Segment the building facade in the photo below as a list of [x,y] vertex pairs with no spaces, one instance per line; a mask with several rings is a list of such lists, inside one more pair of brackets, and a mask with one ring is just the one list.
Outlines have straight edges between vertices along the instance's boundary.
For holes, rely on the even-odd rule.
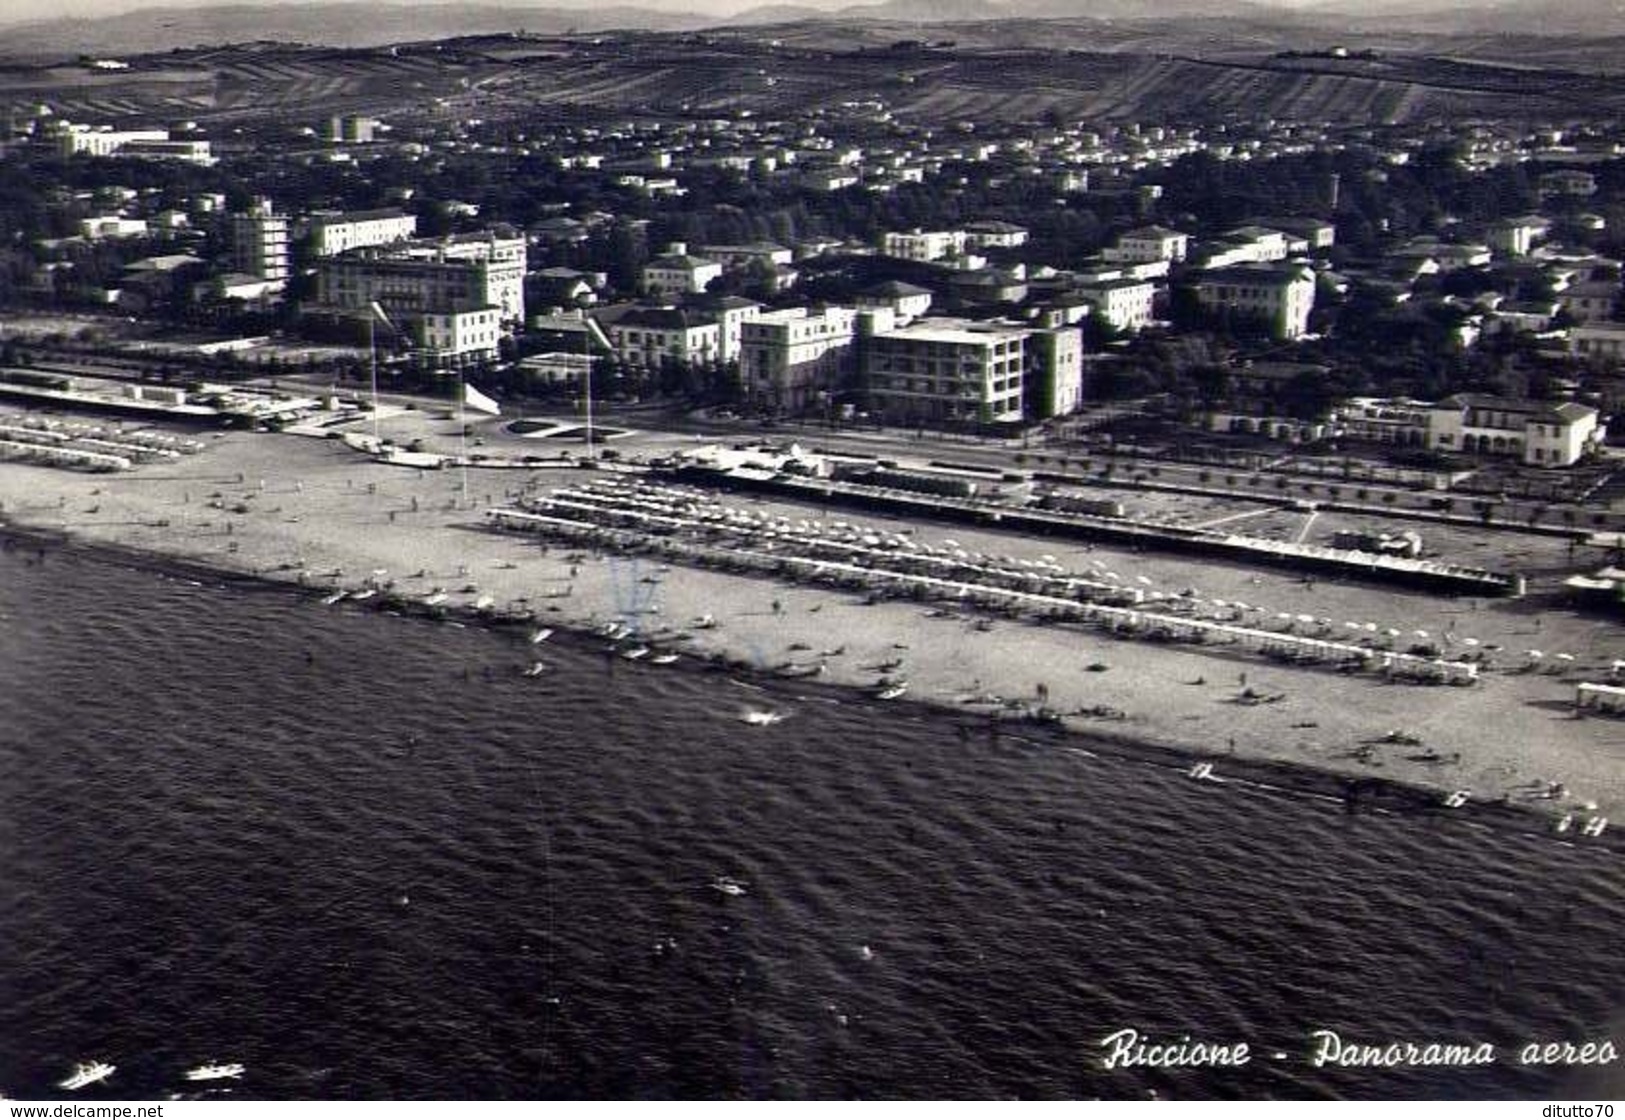
[[290,239],[290,222],[287,217],[276,213],[270,199],[255,200],[247,212],[232,215],[233,268],[237,273],[284,285],[291,272],[289,245]]
[[820,394],[831,391],[849,369],[853,356],[857,314],[855,308],[827,307],[815,311],[799,308],[768,312],[744,324],[740,356],[740,372],[745,394],[752,403],[798,413],[817,403]]
[[1266,322],[1273,336],[1282,339],[1297,339],[1308,333],[1308,320],[1314,305],[1316,282],[1312,270],[1305,267],[1290,267],[1281,269],[1234,267],[1206,272],[1197,281],[1196,291],[1201,307],[1211,313],[1240,315]]
[[1023,417],[1027,329],[953,319],[933,319],[875,334],[864,341],[861,372],[872,406],[886,418],[902,423],[984,423],[1019,422]]
[[644,266],[641,276],[644,287],[651,296],[657,297],[705,292],[711,282],[722,276],[723,268],[721,263],[688,254],[685,243],[672,243],[665,254],[650,261]]
[[411,239],[416,235],[417,217],[392,208],[379,210],[341,213],[325,212],[312,215],[308,223],[311,252],[318,257],[334,256],[355,249],[381,246]]

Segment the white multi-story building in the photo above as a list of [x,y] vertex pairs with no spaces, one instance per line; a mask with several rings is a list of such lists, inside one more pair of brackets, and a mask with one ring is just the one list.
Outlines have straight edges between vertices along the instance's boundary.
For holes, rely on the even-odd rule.
[[902,326],[926,314],[933,301],[933,293],[928,289],[895,280],[880,283],[864,290],[857,297],[855,302],[860,309],[879,310],[888,310],[894,313],[896,325]]
[[285,285],[291,271],[289,247],[290,221],[286,216],[277,214],[270,199],[256,199],[246,212],[232,215],[233,267],[237,273]]
[[800,307],[764,313],[744,324],[740,357],[740,373],[745,393],[752,401],[791,411],[800,411],[817,402],[817,395],[834,387],[851,360],[857,311],[851,308],[828,307],[813,311]]
[[484,361],[496,361],[500,353],[499,341],[502,336],[501,313],[496,306],[462,311],[422,312],[412,320],[416,342],[424,364],[436,368],[449,368]]
[[865,340],[861,371],[874,408],[890,419],[906,423],[951,422],[1019,422],[1022,418],[1028,329],[954,319],[934,319],[878,333]]
[[1103,251],[1104,259],[1111,262],[1148,262],[1155,261],[1182,262],[1188,257],[1190,240],[1189,235],[1164,227],[1154,225],[1128,231],[1120,235],[1115,246]]
[[1625,322],[1589,321],[1571,328],[1569,332],[1569,343],[1572,352],[1580,356],[1595,358],[1601,361],[1614,364],[1625,362]]
[[1124,278],[1079,286],[1077,293],[1089,301],[1097,313],[1119,331],[1137,332],[1148,326],[1153,320],[1156,286],[1148,281]]
[[1083,393],[1083,335],[1077,328],[1059,327],[1032,331],[1027,340],[1030,385],[1027,399],[1032,419],[1047,419],[1075,412],[1081,406]]
[[706,291],[710,283],[723,275],[723,266],[720,262],[689,255],[685,243],[675,242],[669,245],[666,253],[648,262],[642,270],[642,282],[649,294],[656,297]]
[[1026,228],[1007,222],[996,220],[986,220],[967,224],[964,228],[966,247],[971,249],[1010,248],[1026,244],[1030,232]]
[[319,301],[334,307],[363,311],[375,300],[390,313],[412,318],[420,314],[498,308],[505,329],[524,320],[525,239],[488,232],[435,240],[422,240],[356,250],[318,262]]
[[963,255],[967,247],[967,238],[964,230],[926,231],[916,230],[904,232],[888,232],[883,235],[881,249],[885,255],[902,259],[920,262],[931,262]]
[[1314,306],[1316,281],[1312,270],[1306,267],[1271,268],[1239,266],[1211,271],[1200,275],[1196,290],[1201,307],[1211,312],[1226,312],[1267,321],[1274,336],[1281,339],[1297,339],[1307,333],[1309,316]]
[[319,212],[311,215],[308,225],[311,250],[316,257],[332,256],[355,249],[386,245],[410,239],[416,235],[417,217],[395,208],[368,211],[346,212]]
[[657,368],[666,363],[697,364],[721,360],[720,326],[716,321],[693,312],[674,308],[645,308],[631,311],[610,325],[608,335],[617,357],[626,364]]
[[109,215],[82,219],[79,223],[80,236],[87,240],[118,239],[141,236],[145,236],[149,231],[148,223],[142,219],[132,219],[117,215]]
[[1607,432],[1596,409],[1573,402],[1553,404],[1480,394],[1457,394],[1434,403],[1405,399],[1353,399],[1335,411],[1331,420],[1339,437],[1455,453],[1514,456],[1527,465],[1550,468],[1571,466],[1604,441]]
[[1479,394],[1456,394],[1430,406],[1429,446],[1447,451],[1514,455],[1530,466],[1564,467],[1573,465],[1592,447],[1600,444],[1607,434],[1596,409],[1576,403],[1552,404]]

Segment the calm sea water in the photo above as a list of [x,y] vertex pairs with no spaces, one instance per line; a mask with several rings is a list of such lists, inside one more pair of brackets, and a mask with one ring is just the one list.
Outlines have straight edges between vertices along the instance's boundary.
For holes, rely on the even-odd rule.
[[[551,673],[521,676],[535,652],[520,636],[323,606],[287,590],[194,583],[88,553],[12,546],[0,558],[0,1090],[13,1097],[48,1096],[76,1060],[100,1057],[120,1067],[104,1095],[154,1098],[187,1088],[179,1072],[209,1059],[248,1064],[236,1094],[255,1097],[870,1097],[1549,1096],[1577,1089],[1574,1072],[1519,1068],[1515,1048],[1528,1039],[1624,1039],[1625,972],[1618,965],[1625,873],[1619,853],[1453,818],[1359,815],[1312,797],[1190,782],[1168,765],[1089,751],[1088,741],[990,735],[953,719],[813,690],[755,692],[721,674],[608,662],[590,646],[540,646]],[[1364,1041],[1489,1040],[1501,1061],[1479,1069],[1314,1070],[1305,1036],[1318,1027]],[[1098,1040],[1125,1026],[1160,1036],[1249,1042],[1264,1055],[1240,1070],[1103,1070]],[[790,717],[771,729],[743,725],[742,709],[773,706]],[[747,885],[739,897],[712,888],[719,875]]]

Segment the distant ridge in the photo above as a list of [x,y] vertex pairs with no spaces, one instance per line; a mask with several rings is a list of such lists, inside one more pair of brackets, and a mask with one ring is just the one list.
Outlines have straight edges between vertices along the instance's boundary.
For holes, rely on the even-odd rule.
[[[1157,40],[1200,37],[1263,44],[1288,38],[1319,44],[1351,39],[1393,40],[1405,35],[1571,37],[1586,39],[1625,34],[1625,0],[1496,0],[1448,5],[1439,0],[1370,0],[1354,8],[1342,2],[1289,7],[1252,0],[886,0],[862,5],[823,0],[763,4],[722,18],[679,0],[644,0],[620,5],[571,8],[492,2],[469,5],[386,3],[338,0],[328,3],[275,3],[146,8],[117,15],[9,22],[0,13],[0,56],[29,59],[152,53],[197,46],[270,40],[338,47],[370,47],[523,31],[543,35],[614,30],[681,32],[710,28],[739,30],[815,24],[855,27],[873,24],[926,27],[1060,19],[1073,27],[1126,29],[1149,49]],[[1379,44],[1404,49],[1397,41]]]

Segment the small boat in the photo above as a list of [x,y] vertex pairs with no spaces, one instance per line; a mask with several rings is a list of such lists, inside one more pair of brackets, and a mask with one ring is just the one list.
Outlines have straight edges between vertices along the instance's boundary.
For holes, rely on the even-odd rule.
[[663,665],[668,665],[676,662],[679,658],[679,654],[670,652],[655,655],[650,660],[650,664]]
[[1213,772],[1213,764],[1208,762],[1199,762],[1191,767],[1187,772],[1187,776],[1192,779],[1206,781],[1215,780]]
[[1554,823],[1554,831],[1560,834],[1566,833],[1572,828],[1574,819],[1572,813],[1566,813]]
[[495,605],[495,598],[489,595],[482,595],[476,601],[474,605],[475,609],[481,611],[487,610]]
[[425,605],[430,607],[437,606],[447,601],[449,597],[445,592],[435,592],[426,597],[423,601]]
[[1456,790],[1448,795],[1443,802],[1444,807],[1453,809],[1463,807],[1469,800],[1472,794],[1467,790]]
[[637,646],[622,651],[621,655],[624,660],[639,660],[649,655],[650,651],[647,646]]
[[323,605],[333,605],[344,599],[348,595],[347,591],[341,589],[326,596],[321,600]]
[[743,722],[753,726],[771,726],[781,722],[785,718],[783,714],[775,711],[768,710],[748,709],[740,717]]
[[196,1082],[226,1079],[240,1079],[247,1068],[241,1063],[212,1063],[198,1066],[185,1072],[184,1076],[187,1080]]
[[726,876],[718,876],[711,882],[710,886],[719,892],[732,897],[739,897],[748,893],[748,887],[743,883]]
[[553,635],[554,631],[549,628],[539,628],[532,633],[529,639],[530,644],[538,644],[547,640]]
[[696,629],[711,629],[716,627],[717,623],[713,615],[706,614],[695,619],[690,625]]
[[1581,830],[1581,834],[1588,837],[1600,837],[1606,829],[1608,822],[1608,818],[1601,816],[1596,816],[1587,820]]
[[110,1063],[99,1061],[77,1063],[72,1074],[58,1083],[58,1088],[70,1091],[75,1091],[105,1080],[115,1072],[116,1066]]
[[357,592],[351,597],[357,601],[362,601],[375,597],[378,593],[377,588],[368,588]]
[[881,688],[874,694],[876,699],[883,700],[894,700],[905,694],[908,687],[907,682],[897,682]]
[[523,671],[523,675],[527,677],[536,677],[542,675],[546,670],[546,666],[544,662],[540,661],[535,661]]

